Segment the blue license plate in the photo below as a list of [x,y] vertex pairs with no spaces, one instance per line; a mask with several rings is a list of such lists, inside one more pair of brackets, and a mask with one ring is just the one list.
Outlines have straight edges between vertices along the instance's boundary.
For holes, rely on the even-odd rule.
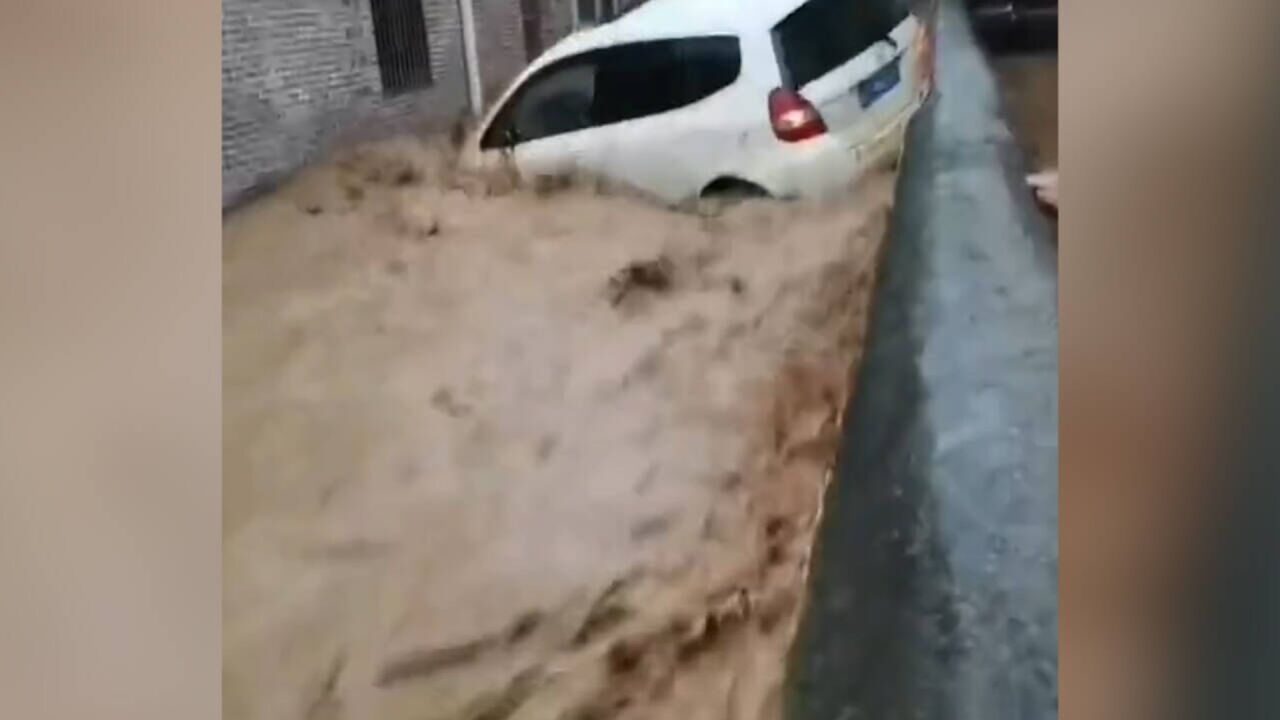
[[856,89],[860,104],[863,108],[867,108],[898,85],[900,81],[899,56],[894,59],[857,84]]

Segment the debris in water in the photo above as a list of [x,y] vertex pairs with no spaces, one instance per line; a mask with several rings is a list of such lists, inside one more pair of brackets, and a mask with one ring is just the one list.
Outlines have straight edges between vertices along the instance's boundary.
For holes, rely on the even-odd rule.
[[614,275],[609,282],[610,302],[616,308],[633,290],[642,289],[660,293],[668,291],[671,287],[674,273],[674,264],[664,255],[653,260],[633,262]]
[[542,612],[535,609],[526,612],[517,617],[508,633],[508,643],[513,644],[521,641],[533,633],[543,621],[544,617]]
[[772,515],[767,520],[764,528],[766,536],[771,539],[778,537],[784,530],[788,529],[789,524],[786,518],[780,515]]
[[614,642],[610,647],[606,656],[607,665],[611,673],[618,675],[629,673],[638,666],[643,657],[644,651],[643,645],[635,640],[627,638],[623,638]]
[[419,183],[422,178],[421,174],[413,167],[405,167],[396,171],[395,175],[392,179],[392,184],[396,186],[405,186]]

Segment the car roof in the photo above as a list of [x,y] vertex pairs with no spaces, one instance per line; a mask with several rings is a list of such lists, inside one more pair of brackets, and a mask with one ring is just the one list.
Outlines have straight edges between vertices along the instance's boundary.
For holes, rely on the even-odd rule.
[[650,0],[615,20],[571,34],[554,45],[534,63],[539,66],[585,51],[624,43],[680,37],[726,34],[740,35],[745,32],[770,28],[779,20],[806,0]]

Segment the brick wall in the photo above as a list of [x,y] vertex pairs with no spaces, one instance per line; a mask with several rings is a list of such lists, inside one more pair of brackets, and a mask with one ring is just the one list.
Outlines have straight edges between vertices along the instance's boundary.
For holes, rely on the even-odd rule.
[[488,104],[526,64],[519,0],[473,0],[476,26],[477,46],[484,100]]
[[[339,143],[386,134],[402,128],[450,121],[467,108],[467,93],[457,0],[423,0],[434,82],[427,88],[391,98],[383,97],[369,0],[223,0],[222,41],[222,161],[224,206],[234,203],[255,189],[275,182]],[[520,25],[519,0],[474,0],[482,81],[489,102],[526,62]],[[544,11],[544,19],[555,13]]]
[[573,29],[574,8],[573,4],[576,0],[543,0],[542,17],[542,35],[544,48],[549,48],[559,39],[571,33]]

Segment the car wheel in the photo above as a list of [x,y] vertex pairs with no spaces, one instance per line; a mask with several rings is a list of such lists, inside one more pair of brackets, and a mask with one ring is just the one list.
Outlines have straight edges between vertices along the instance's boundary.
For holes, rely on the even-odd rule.
[[715,180],[706,186],[700,194],[700,198],[734,202],[750,199],[771,197],[767,190],[757,184],[734,177],[722,177]]

